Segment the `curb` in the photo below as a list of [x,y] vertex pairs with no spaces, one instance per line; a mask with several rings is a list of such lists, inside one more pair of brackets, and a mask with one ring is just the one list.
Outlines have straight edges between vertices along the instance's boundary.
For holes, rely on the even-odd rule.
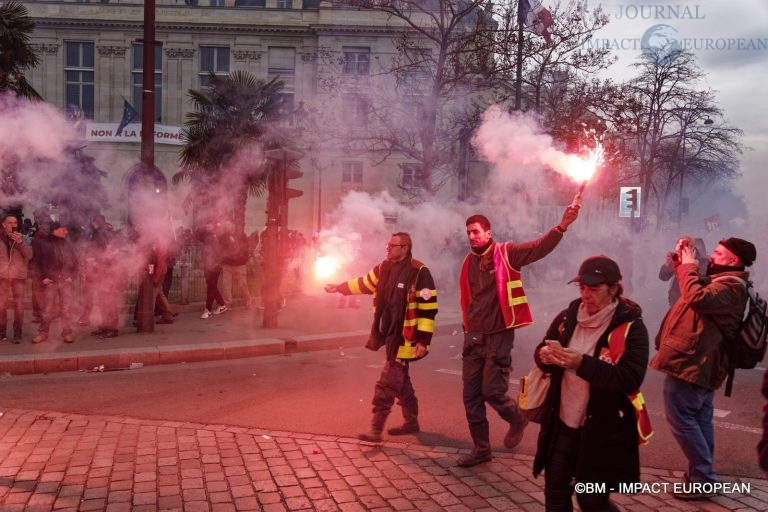
[[125,348],[113,350],[91,350],[25,355],[7,355],[0,363],[0,374],[12,375],[39,374],[72,371],[104,371],[121,370],[145,366],[235,359],[359,346],[363,345],[368,334],[368,329],[345,332],[307,335],[285,338],[267,338],[218,342]]

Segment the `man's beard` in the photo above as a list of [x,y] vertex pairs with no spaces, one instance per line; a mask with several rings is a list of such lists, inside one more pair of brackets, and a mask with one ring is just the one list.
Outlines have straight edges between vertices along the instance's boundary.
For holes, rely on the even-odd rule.
[[738,271],[743,270],[743,267],[736,267],[724,265],[716,264],[711,261],[709,261],[707,265],[706,274],[707,276],[717,274],[724,272],[731,271]]

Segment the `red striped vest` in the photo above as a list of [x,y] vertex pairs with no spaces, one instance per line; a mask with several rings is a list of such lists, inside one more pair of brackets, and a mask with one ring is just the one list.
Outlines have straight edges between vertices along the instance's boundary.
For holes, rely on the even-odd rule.
[[[507,243],[493,243],[487,250],[493,250],[493,258],[498,298],[506,328],[518,328],[533,323],[533,318],[528,303],[527,297],[523,288],[520,271],[512,267],[508,260],[506,247]],[[467,313],[471,300],[471,292],[468,273],[470,255],[465,256],[460,275],[460,297],[464,326],[468,325]]]

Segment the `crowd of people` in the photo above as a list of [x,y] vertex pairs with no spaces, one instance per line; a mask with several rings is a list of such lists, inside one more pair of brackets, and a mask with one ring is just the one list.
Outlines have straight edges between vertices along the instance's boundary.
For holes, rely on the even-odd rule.
[[[578,296],[554,317],[531,361],[550,377],[533,464],[534,476],[544,473],[546,510],[573,510],[573,493],[577,482],[605,483],[606,492],[576,493],[581,510],[619,510],[610,499],[611,489],[640,481],[639,443],[646,439],[638,423],[636,397],[649,367],[664,374],[663,405],[667,424],[687,460],[683,490],[674,494],[679,500],[704,499],[714,496],[711,484],[719,482],[714,467],[713,398],[728,374],[729,345],[735,339],[748,300],[749,268],[758,256],[753,243],[737,237],[723,238],[708,256],[702,240],[682,235],[660,269],[659,279],[670,280],[669,309],[654,339],[655,354],[651,358],[650,337],[639,305],[625,295],[623,271],[612,257],[601,254],[584,259],[570,283],[578,285]],[[522,268],[551,254],[579,214],[579,205],[568,206],[558,224],[537,239],[522,243],[494,241],[489,219],[477,213],[465,220],[469,250],[458,272],[464,339],[462,354],[462,396],[473,449],[456,461],[460,467],[470,467],[492,460],[487,405],[509,424],[503,445],[512,450],[522,441],[528,421],[508,392],[515,329],[532,323],[531,306],[523,286]],[[69,238],[68,226],[56,222],[20,228],[17,217],[5,214],[0,235],[0,301],[14,313],[12,342],[22,342],[25,281],[32,279],[33,311],[40,326],[32,343],[46,342],[57,316],[62,342],[72,343],[75,307],[79,326],[90,325],[96,304],[101,309],[96,337],[117,337],[121,290],[126,286],[128,242],[99,215],[94,215],[84,236],[75,244]],[[413,256],[414,242],[408,233],[396,232],[386,245],[386,258],[362,276],[325,287],[326,292],[347,295],[374,294],[374,316],[367,348],[385,351],[385,365],[374,388],[371,428],[358,437],[367,442],[381,442],[386,422],[396,401],[401,406],[404,423],[387,431],[392,436],[419,433],[419,403],[410,376],[410,365],[428,355],[438,311],[437,287],[428,267]],[[249,258],[258,253],[255,241],[226,222],[207,222],[197,233],[206,285],[204,320],[232,308],[233,287],[237,287],[247,308],[255,306],[245,271]],[[149,258],[155,303],[161,323],[172,323],[174,315],[168,303],[169,275],[179,251],[172,246],[154,247]],[[298,258],[303,246],[300,236],[286,233],[283,240],[293,240],[292,250],[285,249],[282,271],[296,271],[289,257]],[[7,310],[0,317],[0,338],[7,340]],[[761,443],[761,463],[768,466],[768,440]],[[81,282],[81,303],[74,305],[74,283]],[[217,288],[223,272],[223,288]]]
[[[23,343],[26,292],[30,290],[32,309],[32,322],[38,324],[35,335],[28,337],[34,345],[51,340],[53,323],[58,331],[57,342],[74,343],[77,327],[94,327],[90,334],[103,340],[119,336],[121,314],[130,282],[144,271],[150,273],[154,313],[159,324],[172,324],[177,314],[168,300],[173,285],[174,269],[179,263],[191,264],[192,253],[199,256],[195,266],[200,268],[205,282],[205,304],[201,318],[206,319],[232,308],[237,297],[248,310],[257,307],[247,269],[249,264],[258,267],[263,263],[257,230],[248,236],[228,220],[207,222],[195,231],[182,227],[149,245],[143,254],[138,254],[136,237],[125,230],[117,230],[100,214],[93,215],[86,226],[73,226],[51,220],[44,214],[37,223],[28,218],[21,221],[17,214],[4,214],[0,236],[5,250],[0,251],[0,304],[5,305],[0,316],[0,340]],[[303,256],[303,236],[298,232],[286,231],[282,270],[300,284],[300,273],[305,266],[295,261]],[[137,303],[133,309],[133,326],[137,326],[139,312]],[[9,313],[13,315],[12,331],[8,329]]]
[[[649,367],[664,374],[664,413],[669,427],[688,462],[682,485],[673,495],[680,500],[700,500],[715,496],[713,402],[714,393],[724,382],[728,368],[729,344],[733,342],[747,302],[748,270],[757,257],[755,245],[735,236],[721,240],[708,257],[701,241],[683,235],[666,259],[659,276],[663,281],[674,277],[669,310],[655,338],[656,355],[651,358],[650,337],[639,305],[625,295],[622,271],[613,258],[600,254],[585,259],[570,282],[578,285],[578,297],[554,317],[531,362],[547,375],[550,383],[544,403],[532,474],[544,474],[546,511],[572,511],[576,483],[603,484],[604,492],[576,493],[577,504],[584,511],[619,510],[609,496],[623,485],[640,482],[639,446],[653,433],[639,391]],[[523,287],[521,268],[551,254],[578,215],[579,205],[570,205],[557,225],[537,239],[522,243],[494,241],[489,220],[479,213],[466,219],[466,232],[470,250],[459,270],[460,303],[464,332],[462,359],[463,400],[473,450],[458,459],[457,466],[470,467],[492,460],[486,405],[490,405],[509,426],[503,444],[511,450],[521,443],[528,421],[508,392],[515,330],[532,322],[530,305]],[[374,317],[367,349],[385,348],[385,365],[374,388],[371,429],[358,437],[365,442],[381,442],[384,427],[395,401],[401,406],[404,423],[386,431],[393,436],[419,433],[419,404],[410,377],[410,366],[428,354],[438,310],[437,288],[427,266],[413,257],[414,242],[407,232],[394,233],[386,247],[386,258],[364,275],[324,287],[327,293],[374,295]],[[761,442],[761,463],[768,465],[768,441]]]

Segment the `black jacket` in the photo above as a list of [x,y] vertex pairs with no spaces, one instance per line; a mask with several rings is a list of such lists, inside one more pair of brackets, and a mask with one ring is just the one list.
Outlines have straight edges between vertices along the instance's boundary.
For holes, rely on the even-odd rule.
[[36,246],[33,262],[36,268],[36,274],[40,281],[42,281],[47,278],[57,282],[61,281],[67,278],[76,279],[78,271],[78,260],[76,251],[74,246],[67,238],[60,238],[53,235],[49,235]]
[[[642,320],[640,306],[627,299],[621,297],[609,326],[601,336],[592,355],[585,355],[576,375],[590,383],[590,397],[587,405],[586,420],[582,428],[576,474],[577,482],[605,482],[608,487],[617,486],[619,482],[638,482],[640,477],[637,424],[634,408],[627,395],[638,390],[644,378],[648,362],[649,344],[648,332]],[[536,349],[535,358],[543,370],[552,374],[548,409],[540,430],[533,470],[534,476],[538,476],[548,462],[559,425],[560,390],[564,368],[540,364],[538,354],[543,342]],[[576,315],[582,299],[577,299],[570,304],[568,308],[557,315],[547,331],[545,339],[558,339],[564,347],[568,346],[576,325]],[[601,350],[608,347],[608,336],[613,328],[623,323],[634,320],[627,336],[625,352],[616,366],[597,357]]]

